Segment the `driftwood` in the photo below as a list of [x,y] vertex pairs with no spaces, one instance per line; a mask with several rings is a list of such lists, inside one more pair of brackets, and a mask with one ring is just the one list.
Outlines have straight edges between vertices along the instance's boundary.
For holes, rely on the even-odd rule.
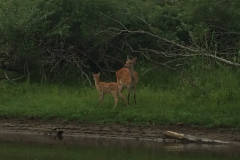
[[177,133],[178,132],[166,131],[162,133],[164,134],[163,135],[166,137],[175,139],[184,141],[188,142],[199,143],[217,144],[231,144],[230,142],[226,141],[216,140],[204,138],[201,138],[190,135]]

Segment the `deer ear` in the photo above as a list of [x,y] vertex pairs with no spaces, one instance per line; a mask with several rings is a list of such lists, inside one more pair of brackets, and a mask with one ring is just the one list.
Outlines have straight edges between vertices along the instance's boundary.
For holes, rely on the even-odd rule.
[[99,77],[100,76],[100,72],[98,72]]
[[131,60],[129,58],[129,55],[127,55],[127,60]]

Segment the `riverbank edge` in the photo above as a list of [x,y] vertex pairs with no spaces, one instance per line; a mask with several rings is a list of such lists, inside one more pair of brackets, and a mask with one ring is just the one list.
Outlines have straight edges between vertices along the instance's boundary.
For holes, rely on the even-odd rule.
[[[166,131],[172,131],[180,133],[185,134],[196,136],[202,138],[206,138],[216,140],[227,141],[231,144],[236,144],[240,143],[240,130],[233,128],[207,128],[199,126],[190,127],[190,126],[182,124],[161,126],[162,125],[142,125],[126,124],[104,123],[79,123],[75,121],[65,121],[58,119],[45,120],[39,119],[28,119],[6,118],[0,117],[0,132],[5,133],[16,133],[27,134],[50,135],[56,135],[58,138],[62,136],[72,136],[91,137],[114,138],[132,139],[141,140],[149,140],[162,142],[170,141],[162,134]],[[172,140],[176,142],[178,140]]]

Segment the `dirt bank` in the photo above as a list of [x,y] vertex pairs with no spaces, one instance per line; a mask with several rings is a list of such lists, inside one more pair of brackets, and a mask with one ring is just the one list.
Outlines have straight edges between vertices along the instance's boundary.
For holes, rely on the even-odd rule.
[[197,127],[193,128],[186,126],[182,125],[172,126],[163,126],[151,125],[139,126],[128,124],[124,125],[120,124],[93,124],[91,123],[85,124],[74,122],[63,122],[59,120],[49,120],[45,121],[39,120],[31,120],[27,119],[21,120],[9,118],[0,118],[0,131],[5,133],[9,132],[14,133],[12,132],[22,133],[45,134],[43,135],[55,134],[59,131],[63,131],[62,135],[91,136],[97,136],[118,138],[119,137],[126,138],[145,139],[149,139],[156,140],[164,138],[162,133],[167,130],[174,131],[180,133],[188,134],[196,136],[203,138],[208,138],[220,140],[229,141],[240,142],[240,130],[229,128],[205,129],[207,128]]

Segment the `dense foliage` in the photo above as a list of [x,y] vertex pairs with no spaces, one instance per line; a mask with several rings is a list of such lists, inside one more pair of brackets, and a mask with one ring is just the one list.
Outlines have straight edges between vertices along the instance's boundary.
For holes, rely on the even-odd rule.
[[9,71],[14,71],[23,76],[29,80],[37,78],[43,81],[52,80],[63,80],[68,77],[82,77],[82,80],[86,80],[90,72],[105,71],[113,72],[120,68],[126,59],[126,55],[138,56],[141,62],[153,62],[154,65],[164,65],[165,67],[182,70],[182,64],[187,64],[188,68],[192,65],[191,61],[197,57],[203,58],[206,63],[203,65],[209,65],[209,58],[231,65],[238,65],[239,60],[240,16],[240,1],[212,0],[213,1],[200,0],[168,0],[162,1],[146,0],[125,0],[121,1],[115,0],[56,0],[52,1],[46,0],[0,0],[1,4],[0,9],[0,68]]

